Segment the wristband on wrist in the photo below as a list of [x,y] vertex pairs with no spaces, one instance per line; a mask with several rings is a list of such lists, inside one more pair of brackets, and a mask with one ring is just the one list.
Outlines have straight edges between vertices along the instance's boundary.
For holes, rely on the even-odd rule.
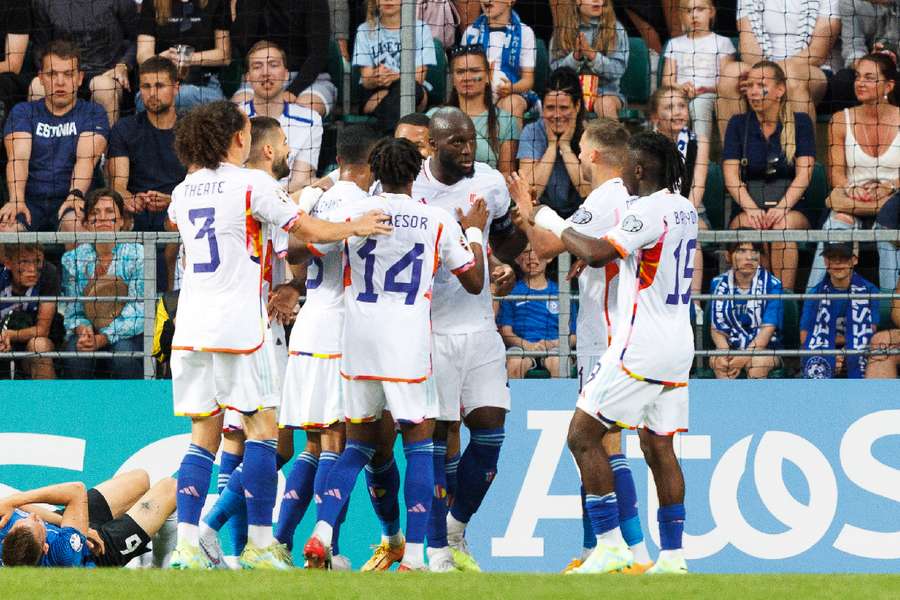
[[80,189],[74,188],[68,192],[69,197],[70,196],[74,196],[80,200],[84,200],[85,198],[84,194]]
[[475,227],[470,227],[465,230],[465,234],[467,241],[471,244],[478,244],[483,247],[483,231]]
[[541,207],[535,215],[535,224],[554,233],[557,237],[561,238],[563,231],[569,227],[569,224],[563,219],[551,208],[545,205]]

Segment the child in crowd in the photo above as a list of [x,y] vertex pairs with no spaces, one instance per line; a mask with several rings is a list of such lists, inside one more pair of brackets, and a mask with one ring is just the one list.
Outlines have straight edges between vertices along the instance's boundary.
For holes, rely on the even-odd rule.
[[625,100],[620,88],[620,81],[626,69],[629,56],[629,40],[625,28],[616,19],[611,0],[562,0],[557,8],[558,20],[551,43],[551,65],[553,70],[566,65],[580,74],[586,109],[602,116],[615,119]]
[[680,7],[683,27],[687,34],[670,39],[664,54],[662,85],[681,88],[690,101],[689,106],[694,131],[709,139],[714,127],[713,121],[719,76],[725,64],[733,61],[736,50],[730,39],[714,33],[711,28],[717,12],[711,0],[682,0]]

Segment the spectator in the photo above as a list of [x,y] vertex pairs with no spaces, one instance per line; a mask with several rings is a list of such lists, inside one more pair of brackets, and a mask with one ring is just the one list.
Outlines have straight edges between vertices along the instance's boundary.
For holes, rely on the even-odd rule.
[[662,53],[662,48],[672,35],[681,35],[681,26],[678,16],[678,0],[613,0],[617,20],[623,24],[629,37],[641,37],[650,51],[651,62]]
[[[501,301],[497,322],[507,348],[516,348],[526,351],[551,351],[559,347],[559,333],[558,326],[559,300]],[[555,295],[559,292],[557,283],[547,279],[546,272],[548,261],[540,258],[529,246],[515,259],[522,275],[511,291],[512,295]],[[545,368],[554,377],[558,377],[560,364],[559,356],[536,357],[510,356],[506,359],[509,377],[514,379],[523,378],[530,369]]]
[[763,60],[777,63],[787,76],[787,92],[792,112],[805,113],[815,122],[815,106],[825,95],[827,88],[827,78],[824,70],[831,70],[826,63],[840,29],[838,0],[821,0],[817,2],[804,2],[800,0],[787,0],[783,3],[774,3],[763,0],[739,0],[738,25],[740,32],[740,60],[725,66],[721,76],[717,112],[721,134],[732,116],[741,111],[741,96],[747,84],[746,79],[751,66]]
[[[832,189],[826,203],[831,210],[821,229],[857,229],[873,227],[878,213],[900,186],[900,110],[885,99],[893,92],[897,75],[896,67],[887,56],[879,54],[863,56],[857,63],[856,96],[862,104],[856,108],[846,109],[832,117],[829,132],[829,166]],[[888,242],[879,242],[879,284],[886,289],[892,289],[897,282],[898,250]],[[809,288],[818,284],[824,275],[823,245],[819,243],[809,279]]]
[[[350,22],[350,10],[348,0],[329,0],[328,3],[332,29],[332,36],[338,46],[344,65],[345,70],[350,71],[351,56],[349,50]],[[342,85],[342,81],[337,83]]]
[[[219,79],[220,67],[227,66],[231,61],[231,47],[229,33],[231,25],[231,12],[228,0],[148,0],[141,11],[137,42],[137,63],[142,64],[154,55],[163,56],[177,65],[180,85],[175,103],[179,110],[186,110],[200,103],[224,99]],[[139,110],[143,109],[142,96],[139,92],[136,102]]]
[[[400,19],[401,2],[397,0],[368,0],[367,20],[359,26],[355,38],[353,65],[360,67],[363,92],[363,113],[375,115],[378,129],[386,133],[393,132],[400,117],[400,56],[401,52]],[[423,85],[428,66],[437,64],[431,31],[426,23],[416,20],[416,32],[417,48],[415,49],[416,81],[415,103],[418,111],[424,110],[428,97]]]
[[[873,336],[869,346],[873,349],[900,349],[900,296],[892,299],[891,312],[891,318],[894,328],[880,331]],[[900,373],[900,354],[887,354],[869,356],[865,373],[866,378],[884,379],[889,378],[896,379]],[[900,295],[900,282],[894,292]]]
[[[716,348],[722,350],[744,350],[776,348],[781,347],[779,335],[783,319],[783,305],[781,300],[760,299],[748,300],[726,299],[712,301],[710,305],[711,321],[711,337]],[[782,293],[781,282],[760,265],[760,256],[765,246],[760,243],[737,242],[728,244],[728,255],[731,269],[713,279],[710,290],[711,295],[724,296],[733,294],[754,295]],[[770,371],[780,365],[780,358],[772,356],[716,356],[709,361],[718,379],[735,379],[744,371],[749,379],[766,378]]]
[[680,7],[682,22],[686,34],[670,40],[665,50],[662,80],[663,85],[681,88],[689,100],[690,117],[694,131],[708,140],[712,137],[714,125],[713,118],[719,82],[719,76],[723,68],[734,60],[735,48],[730,39],[711,31],[717,11],[711,0],[682,0]]
[[520,130],[518,120],[505,110],[495,107],[492,98],[492,88],[490,80],[490,68],[483,50],[478,44],[468,46],[457,46],[450,51],[450,71],[452,86],[447,105],[458,107],[472,119],[476,130],[476,161],[486,163],[508,176],[515,170],[515,160]]
[[[805,300],[800,323],[800,337],[801,347],[806,350],[865,349],[869,344],[878,324],[879,304],[877,300],[845,298]],[[828,243],[823,250],[827,276],[809,292],[817,294],[868,294],[879,292],[878,288],[853,271],[858,261],[856,248],[850,242]],[[866,368],[866,355],[851,354],[846,355],[817,355],[804,357],[802,371],[804,378],[817,379],[835,378],[842,372],[849,378],[862,378]]]
[[[654,130],[663,134],[674,142],[685,160],[685,179],[681,181],[680,193],[691,201],[697,210],[699,218],[698,227],[702,230],[709,230],[709,225],[703,202],[709,163],[709,140],[689,128],[688,95],[680,88],[664,86],[657,89],[651,97],[649,105],[649,120]],[[692,293],[702,292],[703,268],[703,255],[698,244],[695,255],[692,283]]]
[[406,139],[416,145],[424,159],[429,158],[432,153],[432,149],[429,143],[429,132],[430,118],[427,114],[419,113],[411,113],[402,117],[399,121],[395,129],[393,137]]
[[[857,61],[868,54],[876,43],[885,41],[890,37],[886,31],[893,19],[895,31],[897,21],[900,17],[900,3],[896,0],[839,0],[842,45],[841,50],[844,66],[849,69],[855,69]],[[895,36],[892,40],[896,47],[897,40]]]
[[8,1],[0,3],[0,128],[4,125],[6,118],[15,104],[25,99],[26,87],[20,77],[28,44],[32,25],[30,3],[26,0],[17,2]]
[[13,109],[4,128],[4,142],[9,161],[6,170],[9,202],[0,209],[0,230],[59,231],[74,231],[81,222],[85,194],[91,185],[95,167],[106,148],[109,127],[107,117],[102,107],[92,102],[78,99],[76,94],[85,74],[80,70],[80,55],[77,47],[66,41],[53,41],[46,49],[41,59],[40,79],[44,88],[52,92],[41,100],[18,104]]
[[[15,244],[7,247],[0,270],[0,352],[51,352],[62,343],[65,333],[61,316],[57,311],[57,304],[53,301],[2,301],[3,297],[59,296],[60,284],[58,270],[50,263],[45,263],[43,248],[38,244]],[[20,361],[15,361],[17,369],[21,366],[31,379],[55,379],[55,372],[52,358],[33,357]],[[0,363],[0,371],[11,363],[4,358]]]
[[247,80],[252,85],[253,97],[240,106],[249,117],[266,116],[277,119],[285,133],[291,150],[288,160],[291,172],[285,183],[288,190],[292,192],[312,183],[316,173],[322,141],[323,127],[321,116],[311,108],[290,101],[283,86],[290,76],[286,68],[286,57],[282,49],[269,41],[260,41],[252,47],[247,57]]
[[[42,52],[52,40],[68,39],[81,51],[80,65],[85,77],[79,83],[79,95],[84,98],[90,98],[106,109],[109,125],[114,124],[119,116],[119,108],[124,90],[130,90],[129,71],[135,64],[135,44],[138,15],[135,2],[131,0],[32,0],[33,10],[33,46]],[[48,83],[39,77],[31,81],[30,100],[36,100],[45,97]]]
[[[722,154],[725,185],[740,211],[731,223],[731,228],[749,228],[761,230],[809,229],[809,219],[797,209],[810,182],[815,159],[813,124],[808,114],[791,112],[788,106],[784,72],[777,64],[762,60],[752,68],[747,79],[747,94],[751,108],[747,113],[732,116],[728,124]],[[782,282],[786,290],[794,290],[798,257],[796,242],[773,242],[768,252],[772,271]]]
[[590,184],[583,175],[578,157],[580,150],[579,142],[583,128],[584,110],[580,85],[577,74],[571,69],[564,67],[552,72],[542,102],[542,118],[526,126],[522,132],[517,157],[520,162],[519,175],[532,186],[540,202],[551,207],[563,218],[568,218],[578,207],[590,191]]
[[620,81],[626,69],[629,55],[629,41],[624,27],[616,19],[611,2],[607,0],[566,0],[557,6],[558,19],[550,48],[552,68],[568,67],[579,73],[582,80],[582,88],[585,92],[585,110],[606,117],[616,119],[625,99],[620,89]]
[[[323,118],[333,110],[337,95],[337,88],[328,73],[328,50],[331,39],[329,0],[232,0],[232,25],[231,39],[237,50],[236,55],[244,57],[254,45],[263,40],[268,41],[283,49],[285,56],[284,62],[288,72],[285,100],[313,109]],[[249,84],[240,89],[232,99],[239,104],[245,102],[252,96]]]
[[[141,244],[128,243],[98,242],[94,244],[82,244],[64,254],[62,259],[64,294],[68,296],[126,296],[142,298],[144,293],[143,248]],[[144,301],[98,301],[82,300],[65,304],[64,314],[67,333],[66,350],[82,352],[106,351],[110,352],[141,351],[143,347],[144,315]],[[111,189],[103,188],[92,191],[88,196],[85,207],[85,227],[89,232],[117,232],[122,230],[125,220],[124,200],[119,193]],[[107,372],[112,378],[133,379],[142,377],[142,358],[117,357],[108,359],[78,358],[62,359],[68,378],[90,379]]]
[[481,45],[492,68],[491,78],[495,104],[521,121],[526,111],[537,103],[538,97],[532,90],[534,83],[534,70],[536,62],[536,43],[534,31],[522,21],[512,7],[515,0],[490,0],[482,2],[482,14],[464,32],[461,45]]

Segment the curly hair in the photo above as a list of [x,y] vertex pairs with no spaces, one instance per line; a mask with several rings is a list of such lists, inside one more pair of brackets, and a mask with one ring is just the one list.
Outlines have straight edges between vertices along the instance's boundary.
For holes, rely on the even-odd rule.
[[175,153],[184,166],[189,169],[193,167],[215,169],[227,157],[234,135],[245,127],[248,118],[236,105],[229,101],[218,101],[197,106],[175,124]]
[[399,187],[411,184],[416,178],[421,168],[422,157],[418,149],[414,144],[403,138],[384,138],[373,147],[369,156],[369,164],[375,179],[391,187]]
[[678,189],[685,176],[685,166],[684,159],[673,141],[661,133],[648,131],[636,134],[629,139],[628,146],[629,150],[638,157],[637,161],[645,171],[645,179],[656,184],[658,190],[665,188],[673,192]]
[[5,537],[2,549],[2,564],[6,567],[29,566],[34,566],[38,565],[43,554],[41,545],[35,538],[33,532],[29,529],[24,527],[20,527],[10,531]]

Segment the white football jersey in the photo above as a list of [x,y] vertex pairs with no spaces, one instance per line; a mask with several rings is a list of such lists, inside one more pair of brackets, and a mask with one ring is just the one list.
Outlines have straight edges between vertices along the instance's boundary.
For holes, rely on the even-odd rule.
[[[309,165],[315,169],[318,164],[324,129],[321,117],[317,112],[307,107],[290,102],[285,102],[283,112],[276,117],[285,133],[290,150],[287,161],[289,166],[293,167],[295,160],[299,160]],[[249,118],[258,116],[252,100],[239,105]],[[281,181],[286,183],[289,176]]]
[[616,361],[631,376],[647,382],[676,386],[687,385],[694,352],[694,338],[690,318],[690,301],[694,254],[697,249],[698,216],[692,204],[682,196],[663,190],[633,201],[617,226],[604,237],[616,247],[621,256],[614,331],[611,345],[602,358],[604,365]]
[[[289,348],[292,353],[334,358],[341,353],[344,318],[344,268],[341,252],[332,252],[324,255],[316,250],[316,246],[310,245],[310,249],[317,255],[309,261],[306,284],[306,300],[297,317],[290,339]],[[347,181],[338,181],[334,186],[324,193],[310,212],[311,216],[330,221],[333,214],[338,219],[337,211],[344,207],[349,207],[364,200],[369,196],[355,184]]]
[[[489,217],[484,229],[484,238],[487,242],[492,223],[499,220],[509,219],[511,201],[506,183],[500,173],[486,164],[476,162],[474,175],[463,179],[451,186],[439,182],[430,171],[431,159],[427,159],[413,185],[412,196],[415,200],[445,210],[455,223],[457,219],[457,207],[466,214],[477,197],[484,197],[489,213]],[[435,278],[435,294],[432,310],[432,325],[435,333],[446,334],[470,333],[496,330],[489,279],[489,269],[485,267],[485,281],[483,291],[478,295],[469,294],[447,268],[442,265]],[[485,265],[487,265],[487,243],[483,246]]]
[[[617,260],[601,268],[586,267],[579,276],[579,308],[576,325],[577,335],[577,354],[587,356],[601,355],[607,349],[612,332],[612,320],[615,310],[619,265]],[[627,208],[630,196],[621,178],[609,179],[592,191],[581,206],[567,219],[567,223],[579,233],[600,239],[616,226]]]
[[185,264],[178,305],[178,316],[172,348],[200,351],[250,353],[262,345],[267,321],[263,291],[265,252],[264,226],[268,224],[288,231],[298,217],[298,208],[272,177],[264,172],[222,163],[217,169],[202,169],[190,174],[173,191],[167,217],[177,226],[183,240]]
[[[349,272],[345,284],[345,315],[341,372],[345,378],[415,383],[425,381],[431,374],[431,336],[430,317],[433,280],[439,263],[452,272],[459,274],[474,266],[474,257],[458,223],[443,210],[412,201],[410,196],[384,193],[353,204],[337,212],[347,218],[359,216],[369,210],[380,209],[389,215],[394,229],[392,234],[365,238],[351,237],[344,244],[344,260]],[[335,245],[318,245],[319,250],[333,249]]]

